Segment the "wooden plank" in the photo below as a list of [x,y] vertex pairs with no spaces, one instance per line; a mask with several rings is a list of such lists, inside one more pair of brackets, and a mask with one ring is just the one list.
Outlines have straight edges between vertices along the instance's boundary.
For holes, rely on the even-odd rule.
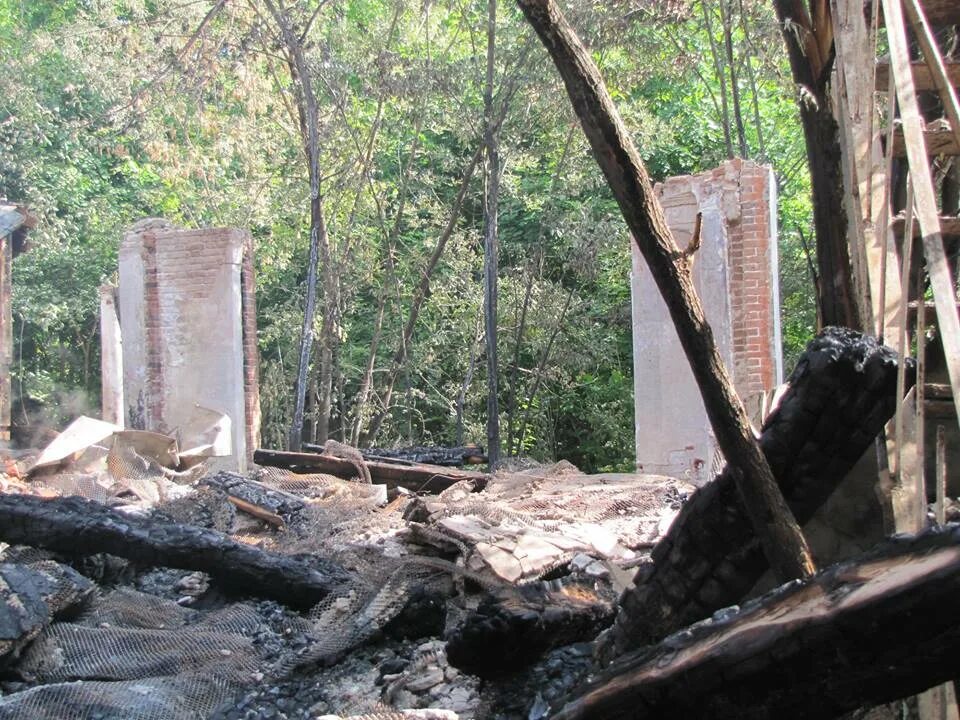
[[[438,493],[455,483],[465,480],[474,481],[476,491],[486,486],[490,476],[483,473],[425,465],[396,465],[391,463],[368,461],[366,465],[374,482],[385,484],[391,489],[401,486],[416,492]],[[344,478],[356,477],[357,472],[353,461],[325,455],[261,449],[257,449],[254,454],[254,462],[261,465],[285,468],[304,473],[315,472],[327,473]]]
[[935,512],[937,525],[945,525],[945,504],[947,477],[946,464],[946,447],[945,428],[942,424],[937,426],[936,441],[936,499]]
[[[872,152],[881,154],[881,161],[874,161],[873,180],[871,188],[873,223],[878,230],[878,244],[882,243],[882,252],[878,253],[879,271],[875,277],[879,294],[877,308],[877,336],[884,342],[886,337],[897,338],[900,333],[900,307],[903,300],[903,289],[897,275],[898,259],[894,229],[891,225],[891,201],[889,184],[892,177],[893,156],[889,154],[883,155],[881,148],[882,131],[874,133]],[[892,74],[889,78],[887,105],[887,118],[893,118],[896,110],[896,95]],[[878,2],[874,7],[872,31],[876,37],[879,8]],[[893,454],[892,433],[888,433],[888,456]],[[892,126],[886,129],[886,140],[888,144]],[[886,473],[882,472],[881,484],[889,480]],[[880,468],[887,467],[886,463],[880,462]]]
[[[923,0],[922,5],[924,13],[929,23],[934,26],[940,26],[954,24],[960,24],[960,4],[955,0]],[[864,10],[869,15],[869,9],[873,3],[873,0],[864,0]],[[882,23],[884,18],[882,14],[881,21]]]
[[[944,240],[955,241],[960,239],[960,217],[954,216],[941,216],[938,218],[940,229],[940,234]],[[891,224],[891,228],[894,234],[898,238],[903,238],[905,227],[904,215],[900,215],[892,220]]]
[[[949,122],[942,119],[931,121],[922,131],[922,141],[925,147],[925,151],[928,156],[946,155],[953,156],[960,154],[960,144]],[[895,157],[907,157],[907,150],[903,127],[898,124],[893,132],[892,152]]]
[[878,303],[873,299],[878,272],[871,272],[871,260],[880,266],[878,253],[870,251],[876,244],[874,227],[871,222],[871,177],[874,161],[871,151],[873,136],[873,88],[872,65],[866,62],[875,55],[874,44],[859,6],[859,0],[830,0],[831,14],[834,19],[834,35],[837,81],[831,85],[835,104],[839,109],[836,116],[844,142],[840,143],[844,185],[851,190],[849,202],[844,203],[848,219],[848,237],[850,256],[862,326],[869,329],[875,326]]
[[951,127],[954,147],[960,148],[960,104],[955,87],[952,85],[934,35],[919,5],[917,0],[903,0],[903,6],[923,55],[944,108],[944,114]]
[[[932,72],[925,61],[915,61],[911,63],[911,67],[915,83],[915,89],[919,91],[929,91],[937,89]],[[876,63],[875,90],[886,93],[890,74],[889,58],[882,58]],[[960,86],[960,61],[952,59],[944,59],[943,61],[948,83],[955,88]]]
[[960,321],[956,307],[956,294],[941,235],[935,195],[928,158],[923,143],[923,124],[911,75],[908,42],[902,9],[898,0],[882,0],[887,20],[888,38],[905,137],[908,161],[915,189],[917,215],[923,238],[923,247],[937,311],[937,324],[941,335],[947,367],[955,403],[960,403]]

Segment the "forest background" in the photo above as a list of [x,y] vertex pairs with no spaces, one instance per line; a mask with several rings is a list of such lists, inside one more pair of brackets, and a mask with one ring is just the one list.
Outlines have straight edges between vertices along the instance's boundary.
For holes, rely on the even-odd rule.
[[[14,260],[14,413],[23,424],[56,426],[99,407],[99,285],[116,279],[117,249],[124,230],[143,217],[159,216],[185,227],[236,226],[251,230],[255,244],[264,447],[288,446],[309,285],[317,289],[317,308],[307,325],[317,339],[307,356],[303,439],[322,442],[327,436],[356,445],[451,444],[487,441],[488,378],[495,376],[502,455],[569,460],[586,471],[632,470],[634,462],[629,236],[550,61],[515,6],[502,0],[491,24],[491,0],[0,0],[0,196],[29,206],[38,219],[29,251]],[[710,169],[734,155],[773,165],[779,188],[781,286],[785,364],[789,369],[816,326],[815,296],[805,238],[812,237],[809,176],[793,81],[779,28],[769,0],[570,0],[564,10],[593,53],[654,180]],[[495,375],[488,368],[483,312],[485,235],[492,225],[499,235]]]

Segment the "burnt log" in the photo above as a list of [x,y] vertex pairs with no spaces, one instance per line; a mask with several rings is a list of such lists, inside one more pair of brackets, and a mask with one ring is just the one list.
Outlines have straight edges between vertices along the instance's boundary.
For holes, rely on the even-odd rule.
[[[405,465],[380,461],[369,461],[365,464],[374,483],[385,484],[391,490],[401,486],[413,492],[438,493],[461,481],[468,480],[473,482],[475,490],[482,490],[488,482],[490,476],[484,473],[419,464]],[[356,467],[351,460],[319,454],[261,449],[257,449],[254,454],[254,462],[260,465],[287,469],[296,473],[325,473],[346,479],[357,476]]]
[[352,579],[350,573],[324,558],[288,556],[267,552],[235,541],[218,532],[198,527],[159,521],[153,518],[127,515],[79,497],[45,499],[22,495],[0,495],[0,541],[47,549],[68,557],[83,557],[99,553],[107,553],[146,566],[161,566],[205,572],[225,590],[240,595],[270,598],[298,608],[311,608],[333,590]]
[[952,610],[960,589],[960,526],[952,525],[917,536],[898,536],[858,559],[830,567],[811,580],[787,584],[767,595],[673,635],[656,645],[620,658],[578,697],[552,716],[556,720],[675,718],[722,720],[826,718],[905,697],[956,677],[960,667],[957,645],[960,640],[960,626]]
[[[849,330],[829,327],[811,342],[788,381],[788,391],[764,424],[759,442],[794,516],[802,523],[810,519],[867,449],[896,408],[897,355],[871,337]],[[621,599],[621,609],[600,654],[605,659],[653,643],[723,607],[740,602],[769,567],[735,484],[733,468],[728,466],[716,479],[693,494],[652,554],[653,563],[641,569]],[[912,365],[908,374],[908,387],[913,381]]]
[[447,659],[454,667],[486,679],[501,677],[529,664],[549,649],[592,639],[614,620],[615,602],[599,593],[591,585],[550,581],[527,586],[503,588],[488,595],[447,638]]
[[424,447],[418,446],[389,449],[383,448],[373,448],[359,449],[366,461],[381,461],[393,463],[402,462],[408,464],[425,464],[446,467],[461,467],[466,464],[486,464],[488,459],[483,448],[475,445],[456,447],[436,447],[430,446]]
[[[260,483],[231,472],[222,471],[201,479],[199,485],[215,488],[223,492],[234,503],[234,499],[272,514],[286,523],[296,522],[302,518],[307,505],[303,500],[295,495],[271,488]],[[248,508],[238,505],[239,509],[250,512]]]
[[0,564],[0,667],[13,658],[56,617],[80,606],[94,593],[95,587],[92,582],[70,567],[48,560],[28,564],[8,563]]

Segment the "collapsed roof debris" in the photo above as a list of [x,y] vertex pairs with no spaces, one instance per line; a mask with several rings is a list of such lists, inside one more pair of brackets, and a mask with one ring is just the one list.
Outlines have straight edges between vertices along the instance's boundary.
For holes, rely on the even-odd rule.
[[[203,463],[187,466],[169,437],[125,432],[84,419],[46,450],[26,479],[8,478],[0,502],[1,579],[0,604],[0,717],[177,719],[182,718],[542,718],[562,708],[581,679],[598,670],[590,643],[620,615],[606,651],[641,631],[653,641],[744,596],[765,567],[748,523],[736,517],[736,501],[715,501],[733,485],[722,477],[699,491],[671,477],[619,474],[584,475],[568,463],[494,475],[386,460],[258,450],[259,463],[245,473],[207,472]],[[845,474],[893,410],[895,359],[889,351],[854,333],[831,331],[812,344],[760,440],[776,469],[799,516],[808,516]],[[724,577],[723,568],[740,568],[737,582],[707,603],[712,581],[687,588],[702,566]],[[950,579],[957,573],[951,557],[955,533],[934,541]],[[826,576],[856,588],[861,565]],[[599,696],[593,691],[562,711],[575,718]],[[640,672],[617,664],[605,674],[615,684]],[[638,613],[636,599],[652,592],[658,615]],[[840,703],[881,699],[875,683]],[[756,604],[760,618],[785,597],[781,592]],[[892,583],[882,581],[866,593],[879,598]],[[712,534],[708,546],[697,540],[706,527]],[[711,644],[705,629],[692,641]],[[623,711],[622,693],[610,701]]]

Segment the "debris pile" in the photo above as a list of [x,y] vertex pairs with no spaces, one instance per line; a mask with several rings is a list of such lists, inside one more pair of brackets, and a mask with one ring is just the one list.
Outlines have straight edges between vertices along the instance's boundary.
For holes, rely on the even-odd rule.
[[[314,453],[288,454],[259,452],[257,456],[284,467],[256,465],[247,473],[207,472],[203,461],[185,469],[169,437],[126,431],[82,417],[41,453],[28,478],[17,479],[0,498],[3,551],[4,664],[0,717],[232,718],[349,716],[432,718],[474,717],[482,702],[479,678],[450,664],[446,640],[468,625],[471,614],[506,601],[529,605],[550,622],[524,628],[530,641],[517,667],[556,645],[588,640],[609,623],[626,572],[646,558],[693,488],[671,478],[625,475],[586,476],[567,463],[494,476],[406,462],[400,464]],[[564,634],[557,634],[557,618],[583,617]],[[440,493],[416,494],[425,483]]]
[[[767,567],[727,469],[701,490],[668,477],[624,474],[586,475],[567,463],[493,475],[365,455],[335,442],[312,454],[257,450],[256,464],[243,474],[221,470],[209,454],[179,451],[170,437],[125,431],[82,417],[41,453],[28,474],[21,462],[5,461],[0,507],[0,718],[131,718],[135,720],[345,718],[373,720],[482,718],[738,716],[738,699],[750,695],[752,707],[780,712],[792,704],[821,716],[917,691],[949,669],[956,632],[931,606],[960,588],[960,535],[955,527],[919,540],[903,539],[803,583],[791,584],[738,608]],[[894,410],[896,359],[890,351],[857,334],[832,330],[811,344],[759,439],[795,514],[803,520],[825,501]],[[859,682],[801,694],[783,692],[773,658],[781,658],[814,689],[829,684],[829,668]],[[811,659],[843,646],[833,665]],[[894,612],[918,618],[909,626],[889,620]],[[682,680],[687,667],[697,672],[695,685]],[[886,681],[887,667],[898,667],[897,683]],[[881,663],[860,656],[883,648]],[[887,619],[882,630],[871,625],[873,615]],[[936,661],[920,663],[915,648]]]

